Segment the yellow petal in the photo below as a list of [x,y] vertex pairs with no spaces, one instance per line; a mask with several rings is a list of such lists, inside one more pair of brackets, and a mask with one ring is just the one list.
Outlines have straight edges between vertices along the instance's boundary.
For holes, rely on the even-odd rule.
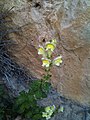
[[38,54],[43,54],[41,55],[45,54],[45,51],[43,47],[41,45],[38,50]]
[[46,51],[49,50],[51,50],[53,52],[55,48],[55,45],[53,43],[47,42],[46,45]]
[[43,62],[42,66],[45,67],[43,66],[48,67],[49,67],[49,66],[51,62],[51,60],[42,58],[42,64]]
[[46,107],[45,110],[46,112],[50,112],[51,108],[50,110],[50,106]]
[[42,113],[42,117],[47,117],[47,113],[43,112]]
[[59,56],[53,60],[53,64],[57,66],[59,66],[62,62],[62,56]]

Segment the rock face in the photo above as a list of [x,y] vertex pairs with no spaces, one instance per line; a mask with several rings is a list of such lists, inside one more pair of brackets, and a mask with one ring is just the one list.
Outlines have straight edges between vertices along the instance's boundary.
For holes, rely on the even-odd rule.
[[41,66],[42,62],[41,64],[40,58],[37,53],[37,49],[39,44],[44,44],[44,41],[47,41],[52,38],[56,38],[58,43],[54,55],[55,56],[62,54],[63,58],[63,63],[61,67],[54,67],[52,70],[52,83],[55,88],[64,96],[71,99],[79,102],[83,104],[88,105],[90,104],[90,1],[88,0],[71,0],[67,2],[67,0],[17,0],[17,2],[16,2],[12,0],[6,0],[5,8],[10,8],[14,6],[15,6],[12,11],[12,15],[11,17],[13,24],[14,27],[19,27],[22,29],[18,32],[16,32],[9,35],[11,36],[16,43],[17,44],[8,50],[13,54],[14,58],[13,58],[18,64],[23,66],[31,72],[33,76],[39,78],[44,74],[44,70]]

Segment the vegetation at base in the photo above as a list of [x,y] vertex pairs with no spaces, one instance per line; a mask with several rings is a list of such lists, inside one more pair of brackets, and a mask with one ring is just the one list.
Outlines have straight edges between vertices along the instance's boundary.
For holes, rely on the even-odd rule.
[[30,86],[31,86],[28,92],[22,91],[19,96],[16,100],[16,105],[18,113],[23,117],[21,118],[31,118],[31,120],[45,120],[45,118],[42,118],[42,111],[44,111],[44,107],[42,107],[38,106],[37,101],[38,100],[43,99],[41,98],[46,98],[47,96],[48,91],[49,93],[50,86],[51,86],[49,82],[45,82],[43,81],[42,83],[42,80],[36,80],[32,82]]
[[42,118],[42,111],[44,111],[44,107],[40,107],[37,103],[37,100],[39,100],[43,98],[47,97],[47,94],[49,90],[51,85],[49,84],[51,83],[45,82],[43,84],[42,80],[37,80],[33,81],[30,85],[31,86],[28,92],[22,91],[19,96],[16,96],[18,97],[12,99],[5,88],[5,86],[1,85],[0,86],[0,120],[14,120],[17,116],[21,116],[23,120],[23,118],[29,119],[27,118],[31,118],[31,120],[45,120],[45,118]]

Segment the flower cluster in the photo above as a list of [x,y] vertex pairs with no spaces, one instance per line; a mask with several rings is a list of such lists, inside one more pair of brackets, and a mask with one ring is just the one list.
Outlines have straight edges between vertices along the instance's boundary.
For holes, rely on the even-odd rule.
[[57,43],[56,39],[52,39],[50,42],[46,42],[44,48],[43,46],[39,46],[38,50],[38,54],[41,55],[42,55],[42,64],[43,62],[42,66],[48,68],[51,66],[49,65],[53,65],[60,66],[60,65],[62,62],[62,56],[61,55],[57,57],[53,60],[51,60],[52,54],[56,47],[56,43]]
[[55,109],[55,105],[51,106],[49,106],[45,108],[45,112],[42,112],[42,117],[45,117],[47,119],[45,120],[49,120],[50,119],[52,115],[55,111],[56,107]]

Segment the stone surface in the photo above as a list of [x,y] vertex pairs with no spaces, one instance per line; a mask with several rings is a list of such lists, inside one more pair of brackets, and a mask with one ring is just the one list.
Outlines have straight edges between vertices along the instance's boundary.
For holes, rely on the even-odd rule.
[[10,48],[9,51],[13,54],[13,58],[18,64],[23,66],[32,73],[33,76],[39,78],[44,74],[44,71],[41,65],[40,57],[37,54],[37,49],[39,44],[44,44],[44,38],[46,42],[47,41],[52,38],[56,38],[58,43],[54,55],[55,56],[62,54],[63,58],[63,63],[61,67],[54,67],[52,70],[52,83],[55,88],[64,96],[71,99],[79,102],[83,104],[88,105],[90,104],[90,1],[88,0],[71,0],[67,2],[67,0],[27,0],[29,1],[23,0],[18,0],[17,2],[10,0],[6,0],[5,7],[6,8],[10,8],[14,6],[11,17],[13,24],[14,27],[20,27],[21,31],[10,34],[10,35],[16,43],[16,45]]

